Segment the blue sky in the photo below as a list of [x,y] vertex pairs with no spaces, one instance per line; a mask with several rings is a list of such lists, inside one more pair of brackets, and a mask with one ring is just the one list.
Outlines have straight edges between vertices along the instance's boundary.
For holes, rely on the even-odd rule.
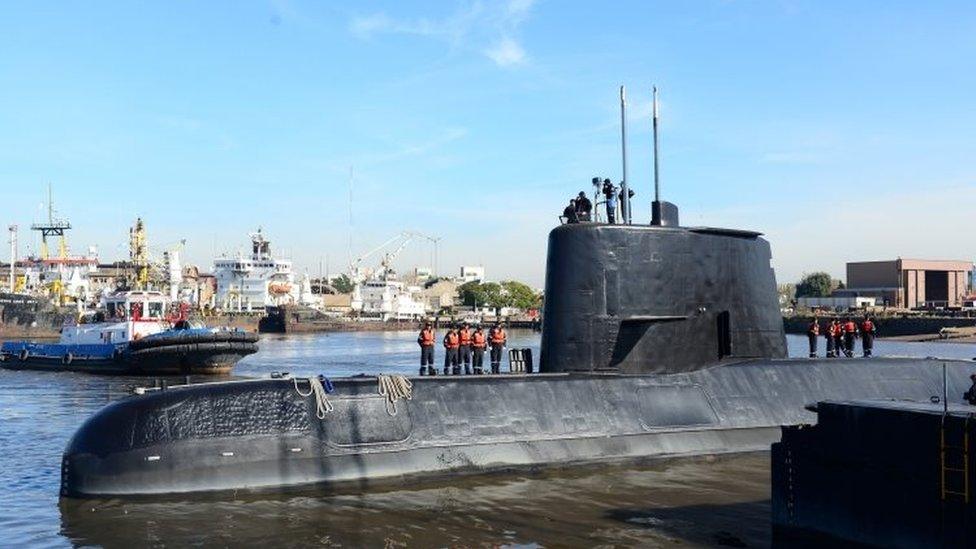
[[[577,2],[549,0],[324,3],[279,0],[274,2],[6,3],[0,15],[0,221],[26,226],[36,217],[50,181],[58,208],[74,225],[71,242],[76,252],[96,243],[104,260],[124,255],[128,227],[136,215],[145,217],[156,248],[186,238],[188,259],[208,266],[215,252],[230,252],[247,245],[247,233],[260,225],[281,251],[314,274],[326,259],[334,272],[348,262],[350,166],[353,170],[352,243],[357,254],[405,228],[441,236],[440,270],[482,262],[493,278],[520,278],[541,286],[546,234],[565,202],[596,174],[620,179],[617,87],[628,85],[630,178],[637,191],[635,220],[647,221],[651,196],[650,86],[657,83],[662,93],[662,173],[665,198],[680,204],[683,224],[747,227],[765,232],[773,245],[773,264],[782,282],[822,267],[841,277],[845,261],[902,257],[976,258],[971,231],[976,176],[976,7],[970,2],[827,2],[823,1]],[[418,242],[403,253],[401,264],[429,263],[430,246]]]

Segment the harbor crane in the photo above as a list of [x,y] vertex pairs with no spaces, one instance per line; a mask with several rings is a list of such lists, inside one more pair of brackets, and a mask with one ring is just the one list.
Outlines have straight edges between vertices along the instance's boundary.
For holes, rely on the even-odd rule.
[[380,276],[387,280],[397,277],[392,265],[395,259],[414,238],[421,238],[433,243],[435,248],[441,237],[433,237],[420,232],[407,230],[401,232],[374,248],[361,255],[352,261],[350,267],[350,278],[352,282],[357,284],[362,282],[374,274],[374,269],[366,268],[362,266],[365,260],[395,244],[395,248],[391,251],[384,253],[380,263]]

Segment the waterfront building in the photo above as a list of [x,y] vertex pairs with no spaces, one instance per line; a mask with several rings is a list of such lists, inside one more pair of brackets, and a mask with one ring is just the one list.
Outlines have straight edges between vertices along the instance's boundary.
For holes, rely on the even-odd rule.
[[367,280],[355,286],[351,300],[351,308],[359,313],[360,318],[385,321],[390,320],[407,320],[420,318],[425,315],[426,310],[423,302],[416,299],[422,288],[415,286],[409,286],[400,281],[383,278]]
[[83,303],[94,296],[88,278],[91,273],[97,270],[98,264],[97,258],[93,256],[77,256],[75,257],[50,257],[46,259],[29,258],[22,262],[18,262],[22,268],[21,273],[23,277],[23,291],[32,295],[48,297],[55,303],[64,304],[69,301]]
[[262,312],[268,306],[279,306],[295,301],[298,293],[294,280],[291,261],[276,258],[272,255],[270,240],[266,239],[261,229],[250,235],[252,247],[250,255],[239,253],[234,257],[218,259],[214,261],[214,274],[217,284],[215,300],[217,307],[224,311],[243,312]]
[[897,308],[946,307],[957,307],[962,305],[962,299],[970,290],[968,285],[974,267],[970,261],[903,259],[896,260],[857,262],[847,263],[847,284],[844,290],[837,291],[834,295],[852,295],[877,298],[878,304]]
[[484,266],[460,266],[460,279],[461,283],[476,282],[482,282],[486,281]]
[[436,313],[442,310],[455,307],[458,303],[458,283],[452,280],[442,279],[421,290],[419,294],[419,298],[424,304],[426,310],[432,313]]
[[832,296],[830,297],[800,297],[796,299],[797,303],[797,308],[804,309],[824,309],[845,311],[849,309],[861,309],[872,308],[877,305],[877,298],[873,297],[857,296]]

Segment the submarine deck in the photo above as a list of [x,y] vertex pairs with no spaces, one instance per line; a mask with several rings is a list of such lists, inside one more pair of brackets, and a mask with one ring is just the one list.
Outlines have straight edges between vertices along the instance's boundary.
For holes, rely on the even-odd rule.
[[789,359],[740,361],[686,373],[662,374],[577,373],[413,378],[412,400],[398,400],[395,412],[377,391],[376,377],[333,379],[335,393],[327,395],[334,409],[318,419],[314,397],[298,395],[295,379],[267,379],[196,384],[130,397],[107,406],[84,424],[69,444],[64,457],[62,487],[64,495],[131,495],[352,483],[362,488],[374,483],[418,477],[647,458],[765,450],[778,438],[780,425],[814,422],[815,415],[804,407],[819,400],[879,398],[925,400],[942,393],[942,363],[946,364],[950,400],[960,402],[974,366],[971,362],[918,359],[876,358],[872,359]]

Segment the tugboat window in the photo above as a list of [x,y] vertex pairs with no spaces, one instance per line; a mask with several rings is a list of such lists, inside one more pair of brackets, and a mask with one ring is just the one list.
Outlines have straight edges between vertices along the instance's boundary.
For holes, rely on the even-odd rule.
[[160,302],[150,302],[148,308],[148,316],[151,318],[157,319],[162,317],[163,309],[163,304]]

